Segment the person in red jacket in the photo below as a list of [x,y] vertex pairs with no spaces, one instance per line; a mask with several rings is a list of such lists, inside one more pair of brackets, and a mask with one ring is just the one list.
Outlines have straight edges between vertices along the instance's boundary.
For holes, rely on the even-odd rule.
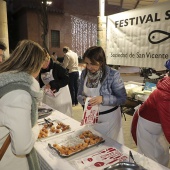
[[[165,77],[158,82],[157,85],[157,89],[156,89],[152,92],[147,100],[138,108],[133,117],[131,128],[131,133],[134,140],[137,146],[139,152],[159,163],[165,166],[168,166],[169,158],[169,154],[170,132],[170,72],[169,72],[167,77]],[[170,64],[169,67],[170,69]]]

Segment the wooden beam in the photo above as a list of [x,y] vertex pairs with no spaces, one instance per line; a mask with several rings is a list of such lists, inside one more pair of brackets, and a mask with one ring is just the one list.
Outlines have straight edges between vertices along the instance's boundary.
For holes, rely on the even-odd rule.
[[136,5],[135,3],[134,9],[136,9],[140,1],[141,0],[137,0]]
[[123,7],[123,0],[121,0],[120,3],[121,10]]
[[119,12],[122,12],[123,10],[123,1],[125,0],[120,0],[120,6],[119,4],[120,8],[119,6]]
[[155,0],[154,3],[154,4],[158,3],[159,0]]

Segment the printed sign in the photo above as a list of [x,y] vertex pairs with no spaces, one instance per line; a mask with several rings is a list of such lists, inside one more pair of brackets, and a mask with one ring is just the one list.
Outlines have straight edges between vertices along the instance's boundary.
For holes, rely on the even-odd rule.
[[113,147],[108,147],[110,148],[107,148],[98,152],[83,158],[75,161],[79,169],[82,170],[87,169],[85,170],[91,169],[89,170],[95,169],[100,170],[98,169],[103,169],[109,166],[118,162],[122,162],[127,160],[128,159],[127,156],[123,155],[120,151]]
[[165,3],[161,3],[143,8],[141,8],[107,16],[107,45],[106,49],[107,61],[108,64],[119,65],[131,66],[144,67],[149,67],[153,68],[157,70],[165,70],[164,64],[170,57],[170,29],[169,25],[170,19],[170,1]]
[[89,100],[92,98],[88,97],[86,99],[84,110],[83,117],[81,123],[81,125],[90,124],[94,124],[98,122],[99,112],[99,107],[98,105],[92,106],[89,104]]

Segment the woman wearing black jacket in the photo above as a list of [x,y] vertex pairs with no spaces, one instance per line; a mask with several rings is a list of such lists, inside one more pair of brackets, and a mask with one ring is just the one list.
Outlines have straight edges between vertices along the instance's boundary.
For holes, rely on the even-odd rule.
[[44,91],[43,103],[44,103],[53,108],[71,117],[72,113],[72,103],[70,93],[68,86],[69,78],[67,70],[63,68],[60,64],[56,63],[53,62],[48,53],[47,52],[47,56],[48,56],[43,65],[39,75],[39,80],[40,86]]

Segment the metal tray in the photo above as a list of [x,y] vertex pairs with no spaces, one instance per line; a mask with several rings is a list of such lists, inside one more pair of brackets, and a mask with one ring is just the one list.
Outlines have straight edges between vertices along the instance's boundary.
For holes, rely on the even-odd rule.
[[[44,122],[38,124],[41,130],[40,131],[38,139],[41,140],[45,139],[49,137],[61,134],[65,132],[67,132],[71,130],[70,125],[66,125],[66,124],[60,121],[56,120],[44,119]],[[46,136],[45,134],[45,131],[48,132]]]
[[106,168],[103,170],[148,170],[143,167],[135,163],[127,162],[119,162]]
[[[49,148],[50,148],[57,152],[58,155],[63,158],[67,158],[81,152],[90,148],[98,145],[105,142],[105,141],[98,132],[95,132],[91,130],[88,131],[91,131],[97,138],[98,136],[101,140],[94,144],[90,144],[86,147],[84,149],[84,147],[80,150],[73,151],[72,153],[68,154],[64,154],[62,153],[54,147],[53,148],[53,144],[56,144],[61,147],[63,146],[67,148],[71,148],[72,147],[76,148],[79,144],[80,147],[85,145],[86,145],[84,141],[85,139],[86,138],[82,139],[81,138],[80,140],[79,135],[83,134],[81,133],[89,130],[79,130],[75,132],[73,133],[75,134],[62,136],[62,140],[53,140],[48,143]],[[86,139],[89,139],[87,136]]]
[[52,113],[53,109],[47,108],[38,108],[38,119],[44,118],[48,116]]

